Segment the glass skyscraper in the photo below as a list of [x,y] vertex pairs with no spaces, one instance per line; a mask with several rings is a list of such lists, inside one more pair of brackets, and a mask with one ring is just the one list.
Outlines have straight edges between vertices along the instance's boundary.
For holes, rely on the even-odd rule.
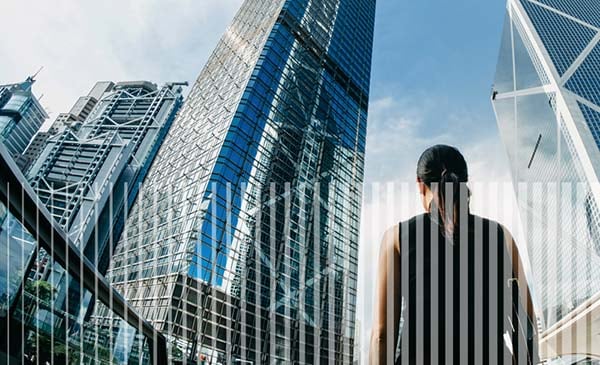
[[600,340],[598,324],[600,311],[592,310],[600,301],[600,194],[598,177],[600,170],[600,4],[595,0],[509,0],[500,54],[492,99],[502,137],[508,153],[530,257],[533,290],[543,330],[540,346],[543,358],[572,353],[600,356]]
[[375,0],[320,0],[268,1],[246,0],[204,67],[158,153],[132,209],[108,271],[109,279],[142,314],[167,335],[173,360],[189,359],[209,363],[282,363],[353,362],[359,227],[375,6]]
[[39,102],[32,92],[32,86],[35,81],[32,77],[28,77],[24,82],[6,85],[0,85],[0,142],[4,143],[12,158],[17,161],[21,155],[25,150],[48,116]]

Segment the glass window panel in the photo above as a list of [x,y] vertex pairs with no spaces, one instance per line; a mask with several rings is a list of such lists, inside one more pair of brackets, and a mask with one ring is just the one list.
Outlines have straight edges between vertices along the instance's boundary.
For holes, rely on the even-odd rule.
[[502,36],[501,45],[497,68],[494,85],[494,91],[501,93],[509,92],[514,90],[513,54],[512,45],[512,24],[510,20],[510,17],[507,13],[505,20]]

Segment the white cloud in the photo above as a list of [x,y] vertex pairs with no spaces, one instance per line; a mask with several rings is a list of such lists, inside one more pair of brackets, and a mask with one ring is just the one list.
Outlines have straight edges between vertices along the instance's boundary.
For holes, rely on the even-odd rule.
[[116,0],[94,1],[78,1],[60,0],[36,2],[5,0],[0,3],[0,19],[5,29],[10,30],[3,39],[3,55],[0,59],[0,83],[16,82],[35,72],[41,66],[45,66],[33,90],[39,95],[43,94],[42,104],[50,110],[52,116],[69,110],[79,96],[86,94],[97,80],[148,80],[156,82],[175,81],[194,81],[210,54],[243,0],[120,1]]
[[411,99],[396,98],[389,96],[375,100],[370,104],[369,113],[365,174],[367,183],[372,182],[382,182],[394,180],[414,180],[416,162],[421,152],[429,145],[440,142],[446,138],[444,134],[436,135],[434,130],[430,135],[422,135],[424,122],[426,118],[425,111],[431,109],[428,99],[420,99],[417,104]]

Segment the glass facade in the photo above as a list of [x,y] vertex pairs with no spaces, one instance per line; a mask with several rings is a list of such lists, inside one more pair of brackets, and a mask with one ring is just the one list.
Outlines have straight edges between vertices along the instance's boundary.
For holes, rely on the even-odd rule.
[[[0,363],[12,364],[151,364],[166,363],[166,358],[159,356],[166,352],[166,340],[146,322],[142,320],[108,284],[73,245],[45,209],[37,205],[34,192],[28,187],[24,177],[17,172],[17,167],[4,147],[0,146],[0,251],[2,259],[0,268]],[[87,311],[87,305],[79,305],[76,312],[64,311],[65,307],[70,308],[69,301],[86,304],[92,302],[107,313],[108,322],[93,321]],[[63,305],[60,290],[68,281],[79,289],[66,298],[67,306]]]
[[528,15],[533,23],[538,34],[553,64],[556,68],[561,77],[591,41],[595,35],[596,31],[564,16],[556,12],[528,1],[523,1],[522,4]]
[[600,74],[598,70],[600,67],[600,47],[596,44],[593,49],[565,85],[568,90],[589,101],[596,105],[600,105]]
[[[600,291],[600,216],[597,186],[600,163],[600,94],[597,90],[600,73],[597,60],[600,14],[597,2],[593,0],[564,1],[560,0],[509,0],[506,20],[492,99],[501,135],[507,151],[526,238],[532,278],[532,287],[543,329],[557,329],[571,316],[581,312]],[[580,353],[592,354],[594,338],[590,337],[589,344],[592,348],[578,347]],[[574,348],[564,345],[564,354]],[[560,354],[559,350],[547,353]]]
[[13,158],[17,161],[48,116],[34,95],[31,90],[34,81],[31,77],[19,84],[4,85],[0,85],[0,142],[3,142]]
[[319,361],[350,363],[353,359],[359,229],[368,100],[375,7],[375,0],[256,1],[246,0],[201,73],[157,155],[128,218],[125,229],[114,254],[108,276],[134,306],[168,336],[174,359],[185,358],[213,363],[315,363]]

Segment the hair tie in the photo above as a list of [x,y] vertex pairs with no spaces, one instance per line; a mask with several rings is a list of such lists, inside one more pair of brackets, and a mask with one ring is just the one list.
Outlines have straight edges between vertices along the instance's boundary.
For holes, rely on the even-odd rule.
[[443,177],[448,173],[447,169],[444,168],[441,173],[441,177]]

